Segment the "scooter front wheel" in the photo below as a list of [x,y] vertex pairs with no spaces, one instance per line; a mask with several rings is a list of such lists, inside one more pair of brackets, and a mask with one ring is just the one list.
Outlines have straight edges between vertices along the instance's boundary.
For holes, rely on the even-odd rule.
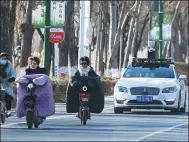
[[33,111],[27,111],[26,120],[28,128],[28,129],[32,129],[33,123]]
[[82,113],[82,118],[81,116],[82,121],[82,125],[86,125],[88,116],[88,112],[85,110],[83,110]]

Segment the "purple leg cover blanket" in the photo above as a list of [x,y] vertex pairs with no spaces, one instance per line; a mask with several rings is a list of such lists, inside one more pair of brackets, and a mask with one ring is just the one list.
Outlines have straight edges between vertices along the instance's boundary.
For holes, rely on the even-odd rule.
[[24,106],[23,102],[24,98],[27,94],[27,90],[28,80],[35,79],[34,84],[36,85],[33,93],[37,95],[36,104],[36,105],[38,116],[49,116],[54,114],[55,112],[55,104],[53,92],[52,85],[47,75],[37,74],[34,75],[26,75],[21,77],[17,79],[18,84],[17,91],[17,99],[16,112],[16,116],[19,117],[23,117],[26,115],[26,111],[24,110]]

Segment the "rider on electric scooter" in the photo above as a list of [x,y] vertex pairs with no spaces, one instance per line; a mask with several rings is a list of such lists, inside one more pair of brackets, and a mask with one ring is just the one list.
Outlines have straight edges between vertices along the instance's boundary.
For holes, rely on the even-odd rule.
[[16,76],[16,72],[13,66],[9,60],[8,59],[8,54],[4,52],[3,51],[0,55],[0,80],[1,84],[5,91],[5,98],[7,113],[7,117],[11,116],[11,111],[13,96],[14,96],[12,84],[15,80]]
[[43,119],[45,119],[47,115],[48,116],[53,115],[55,113],[54,98],[53,92],[52,85],[49,78],[46,74],[46,72],[44,68],[39,68],[40,60],[38,57],[32,56],[28,58],[28,66],[26,70],[25,69],[26,75],[20,77],[16,80],[18,83],[17,93],[18,97],[17,104],[17,111],[16,113],[17,117],[22,117],[26,115],[24,108],[23,101],[26,99],[24,99],[27,95],[27,87],[24,85],[28,85],[28,88],[31,83],[33,84],[32,90],[33,94],[37,96],[36,100],[36,104],[35,104],[38,115],[40,117]]
[[[40,61],[40,59],[38,57],[34,56],[30,56],[28,59],[28,68],[25,70],[26,74],[26,75],[37,74],[46,74],[46,72],[45,68],[41,68],[39,67]],[[43,120],[47,119],[45,118],[47,117],[42,117]]]
[[[82,57],[80,59],[80,66],[78,70],[76,71],[75,76],[89,76],[94,77],[98,76],[91,66],[90,67],[90,62],[88,57],[86,56]],[[79,115],[77,112],[76,117],[79,117]]]
[[71,81],[69,82],[67,90],[67,96],[66,109],[68,113],[73,113],[77,112],[77,115],[75,116],[79,117],[78,112],[79,104],[78,95],[73,85],[75,81],[80,83],[79,76],[87,76],[94,77],[94,79],[91,83],[96,85],[92,91],[91,94],[92,94],[92,98],[91,98],[89,103],[90,111],[90,112],[94,113],[98,113],[102,112],[102,111],[104,107],[104,95],[101,82],[100,79],[100,77],[98,76],[90,65],[90,63],[89,58],[85,56],[80,58],[80,64],[79,68],[76,72],[74,76],[73,76]]

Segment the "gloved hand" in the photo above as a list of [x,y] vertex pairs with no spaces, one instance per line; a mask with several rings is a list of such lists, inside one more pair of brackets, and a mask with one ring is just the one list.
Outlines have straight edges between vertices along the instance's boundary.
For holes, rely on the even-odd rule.
[[12,77],[7,80],[7,81],[11,83],[15,81],[15,79],[16,78]]
[[73,81],[75,82],[70,82],[71,87],[76,88],[80,86],[82,84],[78,81]]

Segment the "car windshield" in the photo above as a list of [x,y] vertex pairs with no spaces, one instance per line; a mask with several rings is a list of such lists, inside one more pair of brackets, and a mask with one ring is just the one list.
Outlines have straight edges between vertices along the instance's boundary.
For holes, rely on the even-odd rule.
[[124,78],[136,77],[140,77],[144,78],[142,77],[146,78],[144,77],[150,78],[148,77],[153,78],[175,78],[174,71],[173,72],[173,67],[171,66],[167,67],[163,67],[147,68],[148,67],[143,68],[142,66],[136,67],[131,67],[131,66],[127,68],[123,75]]

